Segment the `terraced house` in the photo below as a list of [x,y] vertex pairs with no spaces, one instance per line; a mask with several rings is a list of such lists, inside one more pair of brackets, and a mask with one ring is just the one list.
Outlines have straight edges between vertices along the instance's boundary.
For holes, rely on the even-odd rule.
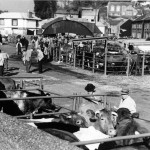
[[135,38],[142,38],[146,39],[146,38],[150,37],[150,14],[146,14],[138,18],[132,22],[132,36]]

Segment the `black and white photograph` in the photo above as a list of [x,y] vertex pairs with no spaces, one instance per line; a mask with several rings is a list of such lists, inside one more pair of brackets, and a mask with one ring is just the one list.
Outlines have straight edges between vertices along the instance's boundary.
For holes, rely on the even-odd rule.
[[150,150],[150,46],[150,0],[0,0],[0,150]]

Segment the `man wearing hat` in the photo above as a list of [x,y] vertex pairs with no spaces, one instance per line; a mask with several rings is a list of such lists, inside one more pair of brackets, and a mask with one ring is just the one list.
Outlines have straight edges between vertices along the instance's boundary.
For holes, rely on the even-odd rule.
[[125,108],[130,109],[128,110],[132,113],[130,114],[136,113],[136,104],[134,100],[129,96],[129,89],[125,88],[121,90],[121,94],[122,98],[120,102],[119,107],[117,108],[114,106],[114,108],[119,109],[120,108]]
[[[86,90],[88,94],[92,96],[84,99],[90,99],[88,100],[92,99],[90,100],[97,104],[99,104],[99,101],[101,103],[102,102],[102,98],[99,96],[93,96],[93,93],[94,95],[96,91],[95,88],[96,88],[95,85],[91,84],[93,83],[88,83],[85,87],[85,92]],[[94,102],[94,100],[95,100],[95,101]]]

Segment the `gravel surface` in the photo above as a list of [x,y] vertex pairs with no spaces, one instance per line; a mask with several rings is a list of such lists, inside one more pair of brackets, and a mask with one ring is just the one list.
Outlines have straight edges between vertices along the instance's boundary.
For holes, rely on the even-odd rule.
[[0,149],[3,150],[78,150],[80,149],[76,147],[63,140],[61,140],[47,133],[37,129],[36,128],[29,125],[23,123],[15,118],[13,118],[10,116],[0,113]]

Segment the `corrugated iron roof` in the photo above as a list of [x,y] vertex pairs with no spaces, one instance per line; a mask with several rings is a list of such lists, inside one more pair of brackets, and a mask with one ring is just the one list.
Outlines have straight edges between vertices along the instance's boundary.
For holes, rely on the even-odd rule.
[[33,14],[32,15],[31,19],[28,15],[28,13],[16,12],[4,12],[6,13],[1,13],[0,16],[1,19],[26,19],[37,20],[41,20],[41,19],[37,17]]
[[96,23],[87,22],[89,21],[81,19],[77,19],[62,17],[58,17],[53,20],[48,22],[41,27],[44,29],[45,29],[43,33],[44,34],[49,34],[66,33],[75,33],[79,35],[87,35],[94,36],[94,33],[100,34],[102,33],[95,24]]

